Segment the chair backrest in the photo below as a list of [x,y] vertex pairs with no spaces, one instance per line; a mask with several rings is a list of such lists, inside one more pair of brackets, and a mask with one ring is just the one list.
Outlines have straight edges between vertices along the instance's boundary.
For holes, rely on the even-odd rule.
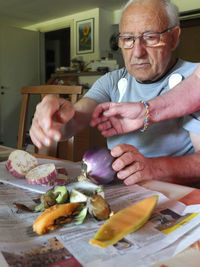
[[[23,96],[21,108],[18,135],[18,149],[24,149],[25,143],[26,131],[26,127],[28,111],[28,107],[30,95],[40,95],[42,100],[45,95],[50,94],[54,94],[59,96],[61,95],[66,98],[68,98],[73,104],[77,101],[79,96],[81,96],[82,92],[82,86],[75,86],[55,85],[42,85],[38,86],[26,86],[22,87],[21,92]],[[59,157],[58,150],[58,145],[56,142],[51,145],[53,146],[40,150],[35,150],[36,153],[57,157]],[[66,159],[74,161],[74,137],[71,137],[67,142],[66,140],[67,146],[65,143],[65,147],[67,147],[67,153]]]

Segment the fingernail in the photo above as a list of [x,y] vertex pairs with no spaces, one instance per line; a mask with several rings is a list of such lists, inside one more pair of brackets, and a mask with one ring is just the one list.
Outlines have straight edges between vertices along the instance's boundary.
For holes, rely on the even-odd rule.
[[117,174],[117,176],[119,179],[123,179],[123,174],[120,170]]
[[115,163],[115,161],[112,166],[115,171],[118,171],[122,169],[123,166],[124,165],[119,162]]
[[103,116],[104,115],[107,116],[105,115],[110,115],[110,111],[107,111],[103,112]]
[[59,141],[60,140],[60,136],[56,134],[54,137],[55,142],[56,141]]
[[41,149],[42,145],[38,142],[35,143],[35,144],[38,149]]
[[45,138],[44,142],[45,140],[45,145],[48,146],[50,145],[50,140],[46,138]]
[[126,180],[124,181],[125,185],[132,185],[134,183],[129,180]]
[[44,119],[43,124],[44,129],[48,130],[49,128],[49,121],[45,120]]

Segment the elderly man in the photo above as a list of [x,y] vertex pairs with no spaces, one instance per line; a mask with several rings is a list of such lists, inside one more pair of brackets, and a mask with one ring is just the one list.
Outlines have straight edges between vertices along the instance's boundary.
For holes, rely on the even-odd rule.
[[[120,23],[119,45],[121,48],[126,67],[116,71],[107,74],[98,80],[87,93],[84,98],[77,102],[73,109],[69,102],[52,96],[48,96],[38,105],[30,132],[31,137],[33,142],[39,147],[50,144],[53,139],[60,140],[73,135],[88,125],[93,111],[98,103],[123,101],[124,102],[135,102],[146,101],[168,91],[170,76],[176,74],[183,78],[189,76],[197,66],[197,64],[172,59],[172,52],[176,47],[179,39],[180,31],[178,19],[178,12],[175,6],[166,0],[138,0],[136,1],[129,1],[123,10]],[[191,120],[186,121],[182,118],[165,121],[151,126],[148,130],[143,132],[136,131],[121,135],[113,136],[108,138],[108,145],[113,156],[118,157],[113,164],[113,168],[117,171],[118,178],[123,180],[126,185],[133,184],[142,180],[155,179],[181,183],[195,182],[200,180],[200,151],[199,132],[194,131],[198,122],[195,118]],[[148,103],[144,102],[147,118],[148,110]]]

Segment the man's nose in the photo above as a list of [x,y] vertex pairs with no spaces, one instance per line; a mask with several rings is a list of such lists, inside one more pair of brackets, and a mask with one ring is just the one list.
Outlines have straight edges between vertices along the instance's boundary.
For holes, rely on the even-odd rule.
[[146,53],[146,49],[140,38],[137,38],[135,41],[134,45],[132,49],[133,51],[132,53],[134,57],[139,58],[143,57]]

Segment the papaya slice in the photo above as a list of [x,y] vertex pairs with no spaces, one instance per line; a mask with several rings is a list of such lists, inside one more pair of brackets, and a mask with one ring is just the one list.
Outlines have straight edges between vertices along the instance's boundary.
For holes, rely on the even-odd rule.
[[90,239],[89,243],[103,248],[116,244],[120,240],[125,236],[137,230],[145,224],[151,215],[153,211],[156,206],[159,196],[155,195],[144,199],[132,205],[117,212],[117,213],[110,217],[110,219],[105,222],[95,235],[94,239]]
[[[57,205],[55,205],[50,207],[40,214],[36,219],[33,225],[33,231],[40,235],[44,234],[50,230],[54,230],[62,223],[66,223],[71,221],[73,217],[80,213],[80,209],[78,212],[78,208],[82,206],[82,204],[77,202],[78,203],[55,204]],[[58,223],[59,219],[62,219],[59,224],[56,223],[57,221]]]

